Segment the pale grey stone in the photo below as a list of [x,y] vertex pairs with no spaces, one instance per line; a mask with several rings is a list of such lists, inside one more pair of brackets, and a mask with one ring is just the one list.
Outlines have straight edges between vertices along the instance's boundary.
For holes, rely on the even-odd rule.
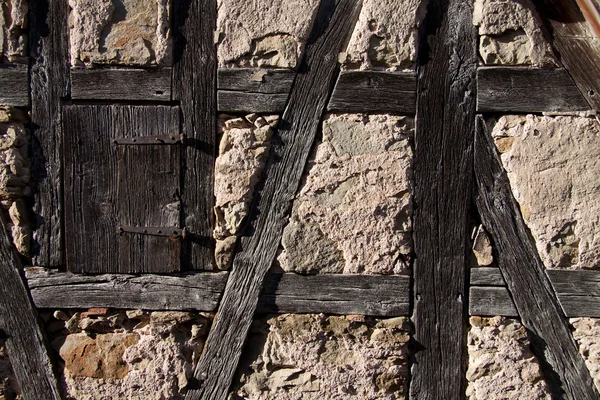
[[574,318],[569,321],[574,329],[573,336],[577,343],[580,353],[583,357],[586,365],[594,381],[595,386],[600,390],[600,319],[596,318]]

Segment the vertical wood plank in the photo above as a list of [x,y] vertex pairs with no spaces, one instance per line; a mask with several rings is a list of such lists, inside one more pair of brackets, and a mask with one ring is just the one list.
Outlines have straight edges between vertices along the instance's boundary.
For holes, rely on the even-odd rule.
[[472,22],[472,2],[467,0],[431,0],[422,28],[418,69],[417,112],[415,143],[414,243],[416,258],[414,266],[414,308],[415,338],[420,350],[415,354],[410,391],[411,399],[459,399],[464,397],[464,378],[463,363],[465,312],[467,253],[468,230],[467,225],[472,183],[472,144],[475,114],[475,77],[477,61],[476,50],[476,32]]
[[360,0],[322,0],[305,51],[305,56],[292,88],[288,103],[274,138],[269,160],[263,174],[264,186],[255,202],[257,218],[252,236],[242,238],[239,252],[235,257],[232,271],[202,357],[194,372],[199,387],[191,387],[185,399],[222,400],[227,398],[229,388],[234,374],[255,312],[266,275],[275,257],[289,210],[299,185],[302,174],[338,71],[337,57],[348,37],[360,9]]
[[36,216],[36,228],[33,235],[35,255],[32,260],[35,265],[50,266],[64,265],[62,221],[63,206],[62,202],[61,159],[62,143],[61,118],[61,99],[69,95],[69,65],[68,16],[69,8],[67,0],[38,0],[30,2],[30,46],[31,66],[30,71],[31,93],[32,151],[32,179],[34,186],[34,204],[33,209]]
[[6,347],[16,377],[21,388],[22,395],[25,400],[42,400],[61,399],[57,381],[47,349],[43,334],[43,330],[29,296],[28,291],[18,271],[22,268],[7,232],[5,218],[0,214],[0,273],[2,280],[0,287],[0,327],[7,335]]
[[212,227],[214,199],[214,166],[216,150],[216,81],[217,67],[216,48],[214,44],[214,31],[216,27],[216,0],[175,0],[173,4],[174,24],[173,98],[181,103],[183,133],[186,135],[185,166],[182,193],[183,222],[189,233],[185,243],[184,264],[192,269],[214,270],[214,243],[212,239]]
[[574,400],[595,399],[600,398],[571,333],[569,326],[538,253],[534,241],[520,213],[520,209],[512,194],[508,178],[491,137],[485,130],[485,123],[482,117],[478,117],[475,145],[475,177],[477,189],[476,202],[482,221],[493,240],[498,252],[498,264],[522,322],[528,331],[532,350],[539,360],[546,379],[553,391],[554,398],[565,398]]
[[181,239],[124,232],[119,234],[118,227],[178,227],[180,218],[179,200],[180,180],[180,145],[117,145],[114,140],[171,133],[175,134],[179,128],[179,112],[177,107],[163,106],[84,106],[77,105],[64,107],[65,153],[65,208],[67,264],[70,271],[92,273],[118,272],[122,273],[159,272],[171,272],[180,270],[180,257]]

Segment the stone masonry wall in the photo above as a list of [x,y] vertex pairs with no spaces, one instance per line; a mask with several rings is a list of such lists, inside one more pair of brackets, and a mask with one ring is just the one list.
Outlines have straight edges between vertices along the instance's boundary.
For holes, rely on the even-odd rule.
[[[327,114],[323,121],[283,236],[274,270],[307,274],[327,273],[410,274],[413,256],[412,235],[414,118],[390,115]],[[363,316],[287,315],[262,316],[255,321],[232,391],[230,399],[405,399],[409,379],[411,322],[406,318],[377,319]],[[581,115],[499,115],[487,120],[523,215],[547,268],[600,269],[599,207],[600,189],[600,128],[595,117]],[[88,310],[44,310],[42,316],[61,370],[61,386],[69,399],[182,399],[209,329],[213,316],[188,312],[92,309]],[[68,0],[71,9],[69,20],[70,62],[75,69],[107,66],[162,67],[172,65],[171,0]],[[298,68],[318,8],[318,0],[217,0],[218,17],[215,35],[219,67]],[[215,169],[215,229],[217,267],[224,270],[231,267],[233,251],[249,212],[250,203],[268,156],[271,138],[280,118],[276,115],[219,115],[219,146]],[[517,319],[472,316],[469,322],[466,381],[468,399],[550,399],[538,362],[530,351],[526,331]],[[338,55],[342,70],[414,70],[417,57],[418,33],[426,2],[417,0],[366,0],[345,50]],[[558,64],[540,28],[540,20],[529,0],[475,0],[473,22],[479,31],[479,64],[548,67]],[[28,111],[0,105],[0,202],[19,252],[29,255],[31,234]],[[27,0],[0,0],[0,64],[27,63]],[[596,383],[600,388],[600,319],[578,318],[570,320],[578,346]],[[493,244],[482,225],[473,223],[473,268],[495,265]],[[4,350],[0,345],[0,400],[18,398],[19,390]]]

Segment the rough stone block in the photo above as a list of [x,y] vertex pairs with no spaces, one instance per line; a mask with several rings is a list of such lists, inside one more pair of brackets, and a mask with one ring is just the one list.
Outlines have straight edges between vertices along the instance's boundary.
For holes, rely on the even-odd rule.
[[470,322],[471,327],[468,336],[468,345],[469,365],[466,375],[468,383],[466,395],[469,400],[530,400],[551,399],[548,387],[543,378],[539,363],[530,350],[525,328],[517,320],[500,317],[487,318],[477,317],[471,317]]
[[567,116],[552,117],[527,115],[529,116],[503,116],[494,124],[492,134],[500,152],[503,164],[508,174],[513,193],[519,203],[523,217],[535,238],[538,251],[547,268],[564,268],[583,269],[600,268],[600,204],[598,200],[600,196],[600,125],[595,118]]
[[70,33],[71,61],[72,65],[77,66],[99,64],[115,64],[145,66],[161,65],[170,65],[172,55],[170,25],[170,0],[68,0],[72,9],[69,17]]
[[340,60],[346,69],[359,69],[366,70],[377,69],[394,70],[405,69],[413,67],[416,60],[418,32],[418,28],[424,15],[424,6],[428,3],[417,0],[364,0],[359,19],[354,30],[345,54],[342,54]]
[[551,48],[544,38],[540,28],[541,23],[533,5],[530,0],[519,1],[507,0],[475,0],[473,22],[479,28],[480,39],[479,52],[485,64],[528,65],[543,67],[544,66],[554,66],[555,63]]
[[28,5],[27,0],[4,0],[0,2],[0,62],[21,63],[26,63],[27,49],[27,39]]
[[383,115],[342,114],[326,116],[323,122],[323,136],[308,164],[305,178],[294,203],[290,221],[284,230],[282,243],[283,251],[278,258],[281,267],[287,272],[312,273],[352,273],[387,274],[405,271],[412,247],[412,227],[411,223],[413,178],[412,171],[413,156],[411,143],[414,126],[413,118]]
[[574,330],[573,335],[578,345],[579,351],[583,357],[586,365],[594,381],[596,388],[600,389],[600,319],[594,318],[577,318],[570,321]]
[[300,60],[306,41],[309,35],[319,2],[315,0],[256,0],[252,1],[240,0],[218,0],[218,8],[217,27],[215,39],[218,45],[218,61],[220,66],[229,67],[266,67],[295,68]]
[[388,399],[405,399],[408,380],[408,344],[410,332],[408,318],[398,318],[378,320],[361,316],[291,315],[287,314],[255,322],[248,341],[252,345],[244,355],[238,371],[243,374],[240,382],[234,389],[233,397],[252,400],[283,399],[319,400],[324,399],[359,399],[363,400]]

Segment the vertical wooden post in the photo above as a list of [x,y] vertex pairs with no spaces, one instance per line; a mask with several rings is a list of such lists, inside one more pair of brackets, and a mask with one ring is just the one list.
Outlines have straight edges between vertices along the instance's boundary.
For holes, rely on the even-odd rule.
[[30,299],[28,291],[19,273],[21,267],[20,262],[6,229],[6,224],[2,215],[0,215],[0,273],[2,280],[0,287],[0,326],[8,336],[6,346],[15,375],[20,385],[22,394],[25,400],[48,400],[61,398],[55,374],[45,344],[42,327],[39,321],[34,307]]
[[37,218],[34,234],[34,264],[45,266],[57,266],[64,265],[62,216],[63,207],[62,198],[62,147],[61,114],[62,108],[61,99],[68,96],[70,89],[68,27],[68,16],[69,8],[67,0],[37,0],[30,2],[30,48],[31,66],[30,71],[31,93],[31,116],[33,140],[32,145],[32,180],[34,184],[35,193],[33,210]]
[[431,0],[422,27],[418,71],[417,109],[415,143],[414,246],[416,257],[414,268],[414,309],[415,339],[419,346],[412,369],[410,392],[411,399],[459,399],[464,397],[464,377],[463,364],[466,281],[468,231],[467,226],[472,186],[472,149],[475,115],[475,80],[477,60],[476,53],[476,32],[472,22],[472,2],[468,0]]
[[173,99],[180,101],[182,113],[182,133],[186,135],[184,174],[182,189],[183,224],[189,232],[185,240],[184,263],[193,269],[212,270],[214,266],[214,247],[212,237],[212,226],[214,198],[214,167],[216,147],[216,79],[217,67],[216,48],[214,42],[214,31],[216,27],[216,0],[175,0],[173,5],[174,13],[174,56],[173,79]]

